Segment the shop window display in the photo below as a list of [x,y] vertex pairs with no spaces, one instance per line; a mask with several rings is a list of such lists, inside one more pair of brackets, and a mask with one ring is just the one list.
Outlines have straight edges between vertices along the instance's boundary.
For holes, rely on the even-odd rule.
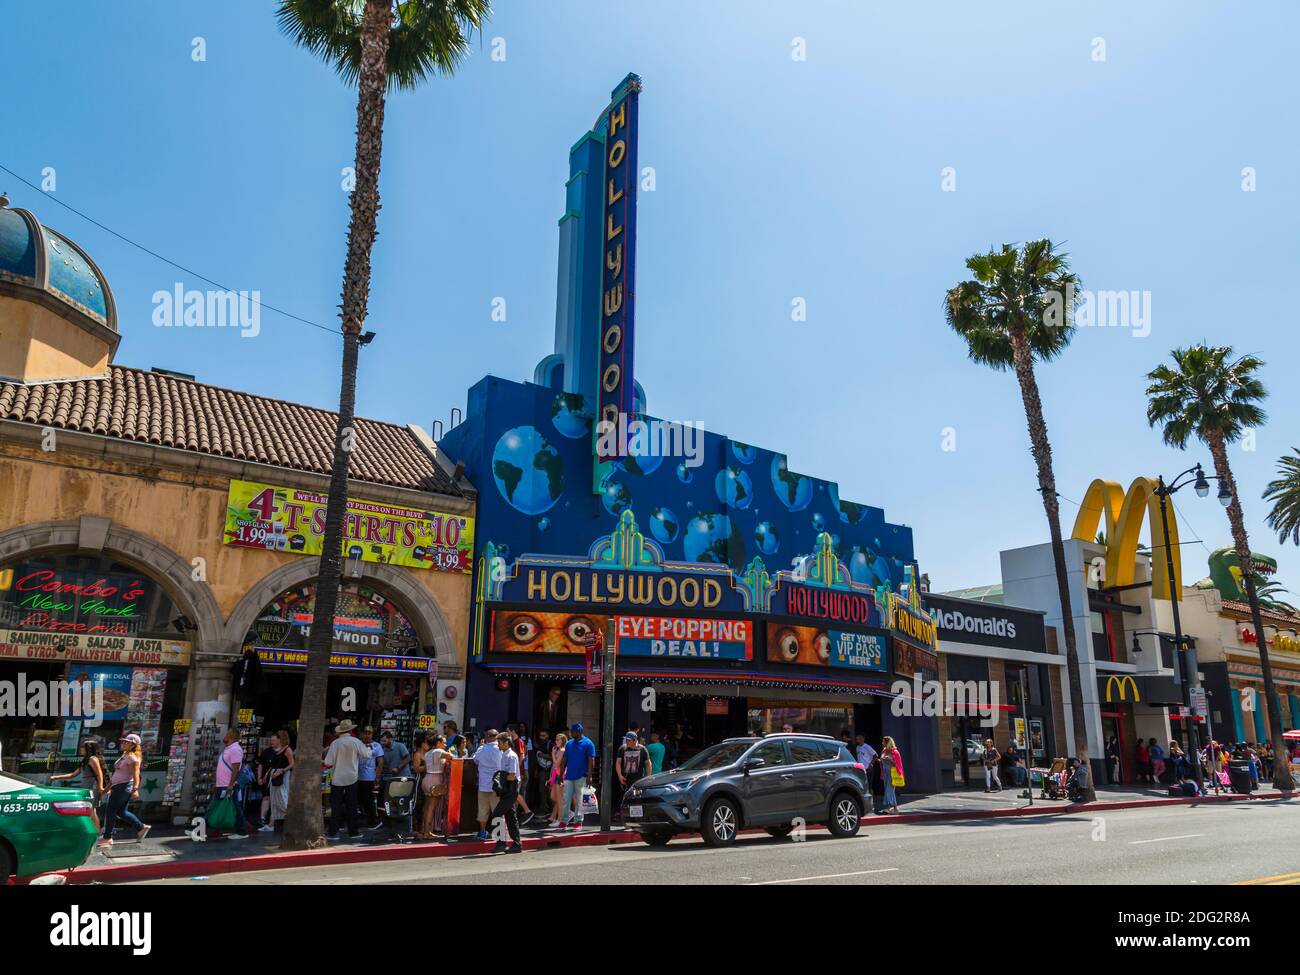
[[72,690],[90,683],[98,692],[76,699],[96,704],[88,716],[63,707],[0,716],[0,756],[5,768],[38,778],[75,767],[79,744],[90,737],[99,741],[109,762],[117,755],[119,738],[128,732],[141,735],[146,762],[142,775],[141,796],[145,805],[162,800],[166,778],[167,755],[172,726],[183,708],[191,646],[186,622],[164,588],[145,572],[100,556],[58,555],[18,561],[0,568],[0,680],[27,687],[57,688],[65,682]]

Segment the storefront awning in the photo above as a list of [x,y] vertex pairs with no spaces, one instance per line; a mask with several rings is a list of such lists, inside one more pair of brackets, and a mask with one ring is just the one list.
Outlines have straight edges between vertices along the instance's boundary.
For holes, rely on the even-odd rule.
[[[684,689],[692,685],[702,687],[748,687],[757,690],[797,690],[843,695],[894,697],[888,681],[879,677],[872,680],[850,680],[791,674],[773,674],[751,671],[699,669],[683,670],[662,670],[628,667],[619,669],[616,674],[616,681],[683,685]],[[479,664],[485,669],[498,676],[543,677],[562,680],[583,680],[585,673],[582,665],[497,662]]]

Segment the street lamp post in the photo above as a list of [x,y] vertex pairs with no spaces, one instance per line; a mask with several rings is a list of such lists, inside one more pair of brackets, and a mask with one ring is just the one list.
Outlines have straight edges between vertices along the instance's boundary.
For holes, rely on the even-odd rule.
[[[1195,778],[1203,793],[1203,778],[1199,755],[1200,751],[1195,722],[1191,713],[1191,686],[1196,673],[1196,667],[1182,633],[1179,606],[1179,583],[1175,573],[1168,519],[1168,499],[1177,491],[1189,483],[1194,483],[1194,489],[1199,497],[1207,497],[1210,486],[1200,463],[1173,478],[1173,483],[1167,484],[1161,475],[1155,492],[1159,501],[1175,641],[1175,651],[1178,655],[1182,674],[1181,689],[1182,702],[1187,714],[1185,725],[1188,759],[1192,764]],[[1231,495],[1227,493],[1227,502],[1223,501],[1226,493],[1221,489],[1219,499],[1221,503],[1231,503]],[[1193,482],[1187,475],[1195,475]]]

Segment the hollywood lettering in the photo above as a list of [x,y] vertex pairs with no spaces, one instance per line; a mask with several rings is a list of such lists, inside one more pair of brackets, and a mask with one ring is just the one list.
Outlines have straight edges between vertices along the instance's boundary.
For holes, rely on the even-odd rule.
[[894,602],[889,627],[899,635],[916,642],[923,647],[935,647],[937,636],[937,627],[930,617],[911,612],[909,608],[899,602]]
[[666,573],[528,568],[525,577],[525,592],[528,601],[573,604],[653,606],[664,608],[716,608],[723,603],[724,590],[720,581],[713,578],[682,577]]
[[[602,261],[601,331],[599,357],[599,416],[602,423],[615,424],[619,415],[632,412],[632,353],[637,154],[637,113],[639,82],[634,81],[609,111],[606,151]],[[605,460],[598,443],[597,456]]]
[[785,589],[786,611],[789,615],[816,618],[863,625],[875,625],[879,619],[873,619],[876,604],[870,595],[793,585]]

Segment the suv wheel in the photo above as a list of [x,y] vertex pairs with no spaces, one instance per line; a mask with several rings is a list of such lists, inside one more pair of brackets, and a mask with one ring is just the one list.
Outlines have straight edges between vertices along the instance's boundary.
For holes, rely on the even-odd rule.
[[669,842],[673,835],[671,831],[665,830],[655,830],[644,832],[640,834],[641,839],[648,845],[652,847],[663,847]]
[[710,803],[706,809],[703,819],[701,832],[706,844],[715,847],[729,846],[734,843],[739,826],[739,816],[735,805],[730,799],[720,798]]
[[833,798],[831,806],[831,815],[827,825],[830,832],[835,838],[847,838],[855,836],[859,831],[862,813],[862,806],[859,800],[847,792],[840,792]]
[[0,885],[4,885],[14,872],[14,862],[5,844],[0,841]]

